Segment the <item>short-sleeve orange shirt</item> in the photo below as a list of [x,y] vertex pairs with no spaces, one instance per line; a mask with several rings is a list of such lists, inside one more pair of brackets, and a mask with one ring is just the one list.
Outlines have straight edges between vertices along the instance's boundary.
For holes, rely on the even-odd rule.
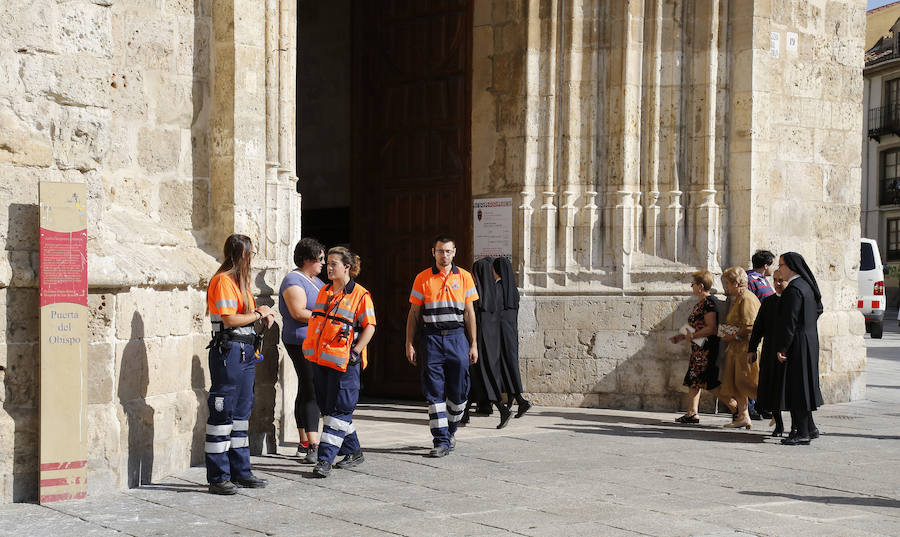
[[464,326],[464,318],[465,304],[476,301],[478,296],[472,275],[468,271],[458,268],[454,263],[446,277],[435,265],[421,272],[416,276],[409,298],[411,304],[423,306],[423,316],[424,326],[430,329],[445,330],[459,328]]
[[243,299],[240,289],[235,281],[229,276],[223,273],[217,273],[211,280],[208,288],[207,297],[207,307],[213,322],[221,322],[221,315],[229,315],[253,311],[256,307],[255,301],[253,295],[248,295],[250,304],[244,306]]

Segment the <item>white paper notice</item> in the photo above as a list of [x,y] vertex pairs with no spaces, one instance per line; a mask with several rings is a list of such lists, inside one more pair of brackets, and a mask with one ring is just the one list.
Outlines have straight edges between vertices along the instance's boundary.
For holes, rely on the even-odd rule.
[[774,58],[779,58],[780,54],[780,41],[781,41],[779,32],[770,32],[770,55]]
[[512,198],[473,199],[474,260],[486,257],[512,256]]
[[798,49],[798,34],[794,32],[786,32],[786,51],[790,53],[796,53]]

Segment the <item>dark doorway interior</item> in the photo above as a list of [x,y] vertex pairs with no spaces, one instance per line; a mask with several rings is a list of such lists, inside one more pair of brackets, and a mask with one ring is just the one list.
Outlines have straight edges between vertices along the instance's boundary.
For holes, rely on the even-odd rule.
[[457,264],[469,269],[472,261],[470,156],[472,0],[431,0],[427,1],[373,0],[346,2],[300,2],[298,108],[298,157],[303,199],[302,218],[303,234],[317,236],[329,246],[347,240],[364,261],[359,281],[372,292],[379,326],[370,348],[370,365],[364,376],[364,393],[375,396],[421,398],[418,371],[406,362],[403,346],[410,288],[415,274],[432,264],[430,238],[441,232],[457,236]]

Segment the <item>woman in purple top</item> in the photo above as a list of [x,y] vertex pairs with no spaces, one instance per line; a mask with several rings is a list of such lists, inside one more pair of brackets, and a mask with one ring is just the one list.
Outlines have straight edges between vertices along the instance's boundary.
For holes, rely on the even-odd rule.
[[320,411],[317,405],[313,379],[313,364],[304,358],[302,351],[302,345],[306,335],[308,322],[311,316],[319,290],[325,284],[317,277],[325,260],[324,246],[315,239],[303,238],[297,244],[294,251],[294,261],[297,268],[287,274],[282,282],[279,293],[279,308],[283,321],[282,340],[294,366],[298,379],[298,390],[295,402],[294,413],[301,441],[296,455],[303,458],[302,463],[315,464],[319,438],[318,430]]

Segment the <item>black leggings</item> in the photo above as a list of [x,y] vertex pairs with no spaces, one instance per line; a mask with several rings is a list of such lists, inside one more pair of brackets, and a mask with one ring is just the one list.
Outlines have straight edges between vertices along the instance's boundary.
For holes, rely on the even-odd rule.
[[297,395],[295,399],[294,412],[297,427],[308,431],[317,432],[319,423],[320,411],[317,404],[314,383],[314,364],[303,357],[301,345],[284,344],[286,349],[293,363],[298,379],[298,386]]

